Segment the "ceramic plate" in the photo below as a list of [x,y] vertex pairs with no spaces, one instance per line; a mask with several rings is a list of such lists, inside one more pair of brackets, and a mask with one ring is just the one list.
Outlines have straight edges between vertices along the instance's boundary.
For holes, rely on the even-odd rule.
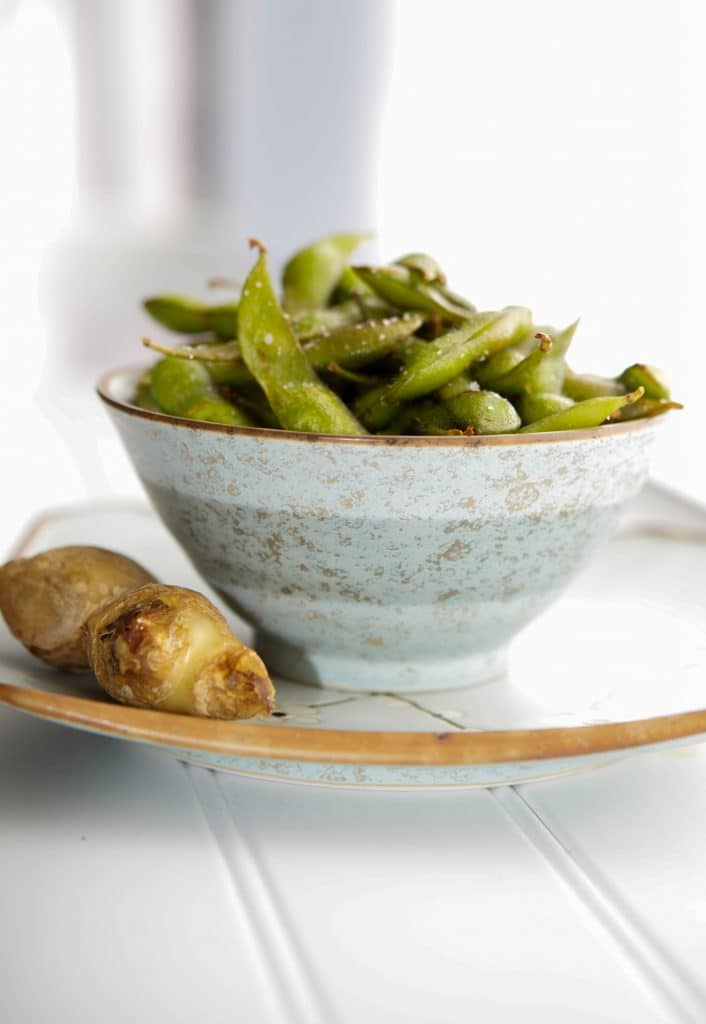
[[[706,739],[706,513],[656,489],[648,488],[627,516],[621,528],[562,598],[514,641],[508,675],[478,687],[415,695],[337,692],[275,679],[279,699],[273,718],[234,724],[130,708],[110,702],[89,677],[68,676],[43,667],[19,647],[2,624],[0,631],[0,703],[78,729],[148,744],[182,759],[214,768],[282,781],[355,786],[486,786],[525,782],[589,768],[654,747]],[[14,553],[29,554],[61,544],[90,543],[107,546],[136,558],[162,580],[207,591],[184,555],[147,506],[106,505],[51,512],[38,519]],[[250,640],[250,629],[227,613],[240,637]]]

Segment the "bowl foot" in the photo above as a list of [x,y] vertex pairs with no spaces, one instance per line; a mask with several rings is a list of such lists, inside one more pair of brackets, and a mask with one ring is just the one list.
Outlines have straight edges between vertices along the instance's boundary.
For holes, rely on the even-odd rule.
[[361,692],[420,692],[462,688],[483,684],[504,674],[506,668],[507,648],[456,657],[409,660],[377,659],[373,656],[366,658],[335,651],[303,650],[265,633],[257,633],[255,646],[272,675],[298,682],[328,688]]

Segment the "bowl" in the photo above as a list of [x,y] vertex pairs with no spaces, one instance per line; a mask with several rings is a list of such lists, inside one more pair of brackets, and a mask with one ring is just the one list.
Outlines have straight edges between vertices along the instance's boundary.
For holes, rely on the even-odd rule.
[[256,627],[256,647],[274,675],[335,688],[386,692],[431,690],[481,683],[503,672],[509,641],[552,602],[611,531],[624,504],[638,492],[647,474],[647,449],[656,428],[652,420],[636,420],[592,429],[551,433],[465,437],[360,437],[319,435],[197,422],[143,410],[129,403],[140,370],[107,373],[97,387],[152,503],[203,578],[236,612]]

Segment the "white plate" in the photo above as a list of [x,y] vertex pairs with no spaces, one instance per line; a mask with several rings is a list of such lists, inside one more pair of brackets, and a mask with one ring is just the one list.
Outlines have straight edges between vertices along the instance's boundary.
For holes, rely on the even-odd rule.
[[[64,675],[35,662],[0,625],[0,702],[71,727],[150,744],[188,761],[265,778],[311,783],[363,786],[486,786],[523,782],[590,768],[653,747],[706,739],[706,512],[654,488],[648,488],[629,514],[622,527],[560,601],[521,634],[513,645],[509,675],[481,687],[411,696],[343,693],[276,680],[278,699],[273,719],[228,723],[124,707],[109,701],[89,678]],[[148,507],[113,504],[45,513],[28,532],[15,553],[29,554],[64,543],[95,543],[125,552],[165,581],[208,591],[178,547]],[[237,633],[247,642],[252,631],[227,612]]]

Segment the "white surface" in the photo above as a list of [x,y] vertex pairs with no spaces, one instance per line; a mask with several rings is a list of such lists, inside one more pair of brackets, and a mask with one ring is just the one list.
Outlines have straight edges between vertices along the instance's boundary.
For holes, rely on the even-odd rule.
[[[193,791],[180,764],[147,750],[69,732],[3,711],[0,715],[0,805],[2,817],[0,904],[4,982],[0,994],[1,1018],[13,1024],[160,1022],[220,1021],[383,1024],[388,1021],[455,1022],[471,1009],[485,1022],[515,1021],[665,1021],[689,1019],[667,1014],[647,972],[636,971],[610,932],[544,859],[486,791],[462,794],[396,794],[336,792],[245,781],[189,768]],[[194,789],[204,806],[208,830],[194,803]],[[633,800],[642,789],[638,771],[633,777]],[[671,882],[675,901],[680,906],[678,877]],[[695,924],[683,909],[684,927]],[[677,856],[677,838],[667,855]]]

